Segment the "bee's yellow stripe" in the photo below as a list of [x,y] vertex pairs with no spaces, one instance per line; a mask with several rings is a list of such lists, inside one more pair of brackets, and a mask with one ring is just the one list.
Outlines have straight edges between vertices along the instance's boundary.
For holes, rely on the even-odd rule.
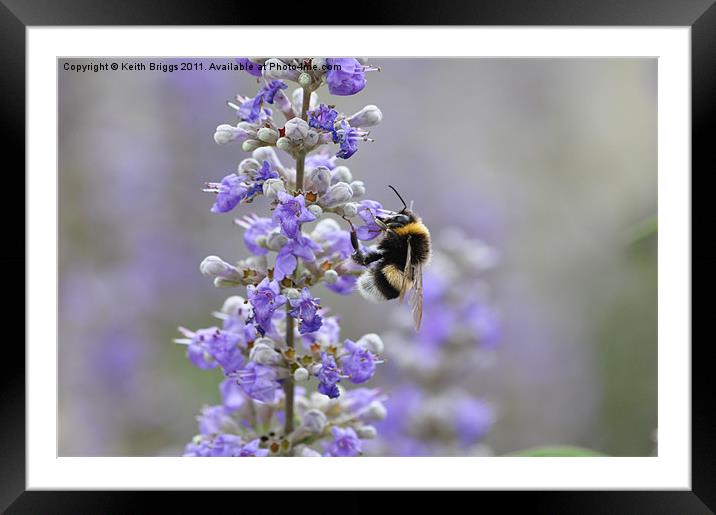
[[429,232],[426,226],[421,223],[423,222],[412,222],[404,226],[394,229],[393,229],[395,233],[401,236],[405,236],[411,234],[421,234],[429,237]]
[[381,270],[389,283],[397,290],[400,291],[403,285],[403,281],[404,275],[402,271],[398,270],[395,265],[389,264],[382,268]]

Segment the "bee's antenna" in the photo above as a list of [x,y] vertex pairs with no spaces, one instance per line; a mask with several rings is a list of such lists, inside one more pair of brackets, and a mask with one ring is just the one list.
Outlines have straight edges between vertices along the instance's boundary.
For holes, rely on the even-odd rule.
[[401,195],[398,192],[392,185],[388,185],[396,194],[403,204],[404,208],[403,209],[404,212],[407,208],[407,206]]

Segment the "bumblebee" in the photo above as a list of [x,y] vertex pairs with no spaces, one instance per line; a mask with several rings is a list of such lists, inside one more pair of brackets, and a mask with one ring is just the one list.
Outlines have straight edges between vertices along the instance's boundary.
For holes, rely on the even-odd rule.
[[429,231],[418,215],[408,208],[404,200],[393,186],[389,186],[396,194],[404,206],[401,211],[381,217],[373,215],[375,223],[381,228],[383,235],[376,249],[361,250],[355,230],[351,222],[351,241],[354,251],[352,255],[353,261],[360,265],[370,267],[358,279],[358,289],[363,296],[369,300],[379,302],[399,298],[401,302],[408,295],[416,330],[420,328],[422,313],[422,299],[423,295],[422,278],[422,268],[429,261],[431,253],[431,241]]

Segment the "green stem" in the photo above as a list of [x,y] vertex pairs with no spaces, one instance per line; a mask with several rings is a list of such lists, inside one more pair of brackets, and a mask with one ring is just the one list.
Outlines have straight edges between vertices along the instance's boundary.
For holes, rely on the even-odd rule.
[[[285,415],[284,432],[286,437],[293,432],[294,426],[294,383],[293,379],[290,375],[285,381],[284,385],[285,401]],[[289,348],[294,348],[294,319],[288,313],[291,310],[289,302],[286,305],[287,315],[286,322],[286,343]]]
[[[285,417],[284,432],[286,437],[293,432],[294,426],[294,380],[290,375],[284,383],[285,403]],[[306,153],[302,152],[298,154],[296,162],[296,191],[303,191],[305,161]],[[286,308],[287,312],[286,325],[286,343],[288,348],[294,348],[294,329],[295,321],[288,313],[291,308],[288,302]],[[304,121],[307,120],[307,114],[309,107],[311,91],[304,87],[301,117]]]

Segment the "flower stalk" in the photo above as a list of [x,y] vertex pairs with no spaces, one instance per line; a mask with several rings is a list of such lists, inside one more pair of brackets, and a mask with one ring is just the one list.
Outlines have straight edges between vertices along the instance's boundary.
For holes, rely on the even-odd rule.
[[[239,288],[216,314],[222,325],[192,331],[184,328],[177,342],[186,345],[188,360],[201,369],[219,369],[224,375],[220,386],[222,405],[205,407],[198,418],[200,433],[186,448],[184,456],[355,456],[362,453],[362,440],[377,436],[372,423],[385,417],[384,394],[374,388],[346,388],[347,384],[361,385],[371,379],[382,362],[382,344],[372,332],[354,341],[340,337],[340,317],[330,315],[312,289],[322,286],[340,295],[351,295],[362,268],[352,262],[351,234],[335,220],[355,218],[360,240],[366,242],[378,237],[374,220],[382,208],[378,202],[360,199],[367,191],[362,181],[355,181],[348,167],[336,165],[336,160],[352,157],[367,132],[358,123],[375,126],[382,116],[375,105],[363,109],[371,115],[349,117],[324,104],[311,111],[311,95],[324,84],[332,95],[351,95],[363,90],[367,68],[356,59],[337,58],[321,59],[326,69],[299,73],[291,68],[312,60],[244,59],[237,59],[245,71],[259,78],[259,91],[252,97],[237,95],[237,102],[229,104],[241,121],[236,125],[220,124],[213,137],[218,144],[240,143],[241,149],[252,154],[219,182],[208,182],[204,191],[215,195],[213,213],[225,213],[263,198],[269,204],[270,216],[244,212],[234,223],[243,230],[243,242],[252,255],[233,263],[217,256],[208,256],[199,268],[218,287]],[[295,168],[282,164],[276,151],[286,152],[294,160]],[[292,95],[285,95],[286,81],[299,83]],[[275,120],[272,105],[285,121]],[[310,231],[303,226],[315,223]]]

